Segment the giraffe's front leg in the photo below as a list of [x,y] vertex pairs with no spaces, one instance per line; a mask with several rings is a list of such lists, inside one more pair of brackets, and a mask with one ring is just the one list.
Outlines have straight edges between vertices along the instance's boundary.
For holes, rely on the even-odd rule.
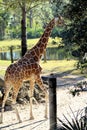
[[5,104],[10,90],[12,88],[8,86],[10,85],[5,84],[6,86],[3,99],[2,104],[1,112],[0,119],[0,124],[3,123],[3,117]]
[[30,82],[30,91],[29,95],[30,99],[30,120],[33,120],[34,118],[32,110],[32,103],[33,97],[34,87],[34,83],[35,83],[32,79]]

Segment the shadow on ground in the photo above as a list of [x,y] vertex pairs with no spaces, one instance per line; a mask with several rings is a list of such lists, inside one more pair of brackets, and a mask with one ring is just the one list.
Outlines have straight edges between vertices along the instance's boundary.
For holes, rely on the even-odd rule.
[[[31,123],[29,123],[29,120],[26,120],[21,123],[16,123],[2,126],[1,128],[0,126],[0,130],[3,129],[11,127],[13,127],[14,125],[15,129],[16,130],[18,130],[24,128],[26,129],[26,127],[33,125],[35,126],[30,129],[32,130],[34,129],[46,121],[48,120],[44,119],[42,120],[35,121]],[[10,128],[10,130],[14,130],[14,128]],[[19,124],[20,124],[20,125],[19,126]],[[15,128],[15,126],[16,126],[16,127]]]

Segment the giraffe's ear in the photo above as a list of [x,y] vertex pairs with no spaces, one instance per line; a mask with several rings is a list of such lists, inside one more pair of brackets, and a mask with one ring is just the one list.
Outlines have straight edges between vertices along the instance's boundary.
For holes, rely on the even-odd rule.
[[60,26],[64,25],[64,20],[62,16],[60,15],[58,15],[58,18],[57,25]]
[[60,15],[57,16],[59,17],[57,18],[62,19],[62,16]]
[[58,17],[60,17],[60,14],[58,14]]

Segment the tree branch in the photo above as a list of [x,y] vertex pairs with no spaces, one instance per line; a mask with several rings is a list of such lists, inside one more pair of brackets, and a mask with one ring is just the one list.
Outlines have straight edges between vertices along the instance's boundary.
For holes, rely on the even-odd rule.
[[18,0],[18,3],[21,8],[23,8],[22,3],[21,5],[20,0]]
[[[30,8],[25,11],[28,12],[29,10],[34,8],[42,4],[42,2],[38,3],[37,4],[32,6],[32,8],[30,5]],[[32,1],[31,4],[32,5]],[[44,3],[43,5],[45,5]]]

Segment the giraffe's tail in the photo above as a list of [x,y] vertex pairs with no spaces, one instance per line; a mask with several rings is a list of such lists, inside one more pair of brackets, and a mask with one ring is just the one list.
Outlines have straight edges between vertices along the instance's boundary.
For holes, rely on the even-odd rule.
[[3,90],[1,100],[3,101],[5,93]]

